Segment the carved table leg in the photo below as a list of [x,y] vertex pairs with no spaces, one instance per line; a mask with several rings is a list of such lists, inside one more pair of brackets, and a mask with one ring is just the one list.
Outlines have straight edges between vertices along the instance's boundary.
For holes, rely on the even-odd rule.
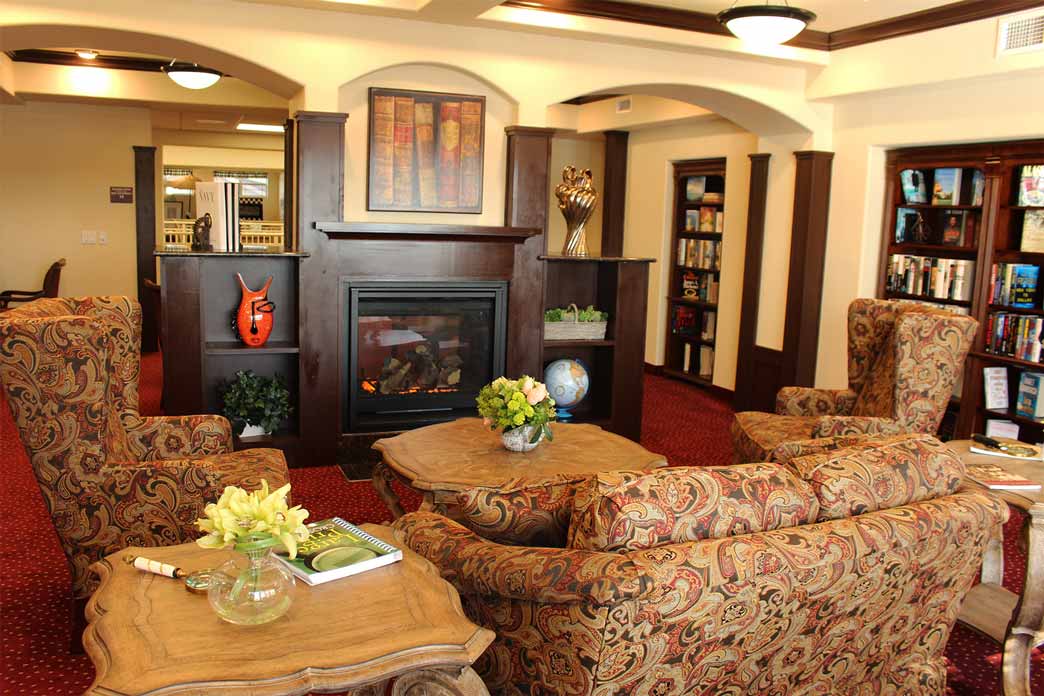
[[489,696],[487,689],[479,676],[469,666],[461,670],[443,670],[433,669],[421,670],[404,675],[395,680],[390,696]]
[[1039,637],[1044,637],[1044,505],[1038,503],[1030,509],[1027,521],[1029,541],[1024,589],[1018,604],[1004,644],[1002,673],[1003,693],[1007,696],[1030,696],[1030,663],[1031,653]]
[[402,517],[405,513],[403,508],[391,485],[395,478],[394,474],[389,469],[383,462],[378,462],[373,469],[372,480],[373,485],[377,492],[392,514],[393,520]]
[[997,525],[994,529],[988,542],[984,553],[980,580],[984,583],[1003,584],[1004,555],[1003,538],[1003,525]]

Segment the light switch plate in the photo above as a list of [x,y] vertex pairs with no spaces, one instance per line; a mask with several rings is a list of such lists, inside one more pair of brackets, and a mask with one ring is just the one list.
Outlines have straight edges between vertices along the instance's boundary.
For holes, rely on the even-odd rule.
[[97,244],[97,232],[92,230],[81,230],[81,244]]

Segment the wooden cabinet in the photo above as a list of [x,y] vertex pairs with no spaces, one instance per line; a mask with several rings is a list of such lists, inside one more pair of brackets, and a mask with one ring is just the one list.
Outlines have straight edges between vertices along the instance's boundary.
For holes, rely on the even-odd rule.
[[[951,403],[949,419],[954,434],[961,438],[984,431],[986,418],[1012,420],[1020,426],[1020,438],[1038,443],[1044,433],[1041,423],[1014,415],[1014,404],[1022,371],[1044,369],[1043,363],[1029,360],[1013,346],[1026,346],[1031,337],[1021,328],[1006,349],[991,341],[991,330],[999,337],[998,316],[1017,325],[1020,318],[1044,320],[1042,297],[1044,253],[1023,251],[1022,234],[1026,217],[1044,206],[1020,205],[1019,190],[1024,165],[1044,165],[1044,140],[891,150],[888,154],[878,297],[932,303],[976,318],[981,324],[966,364],[962,382]],[[1036,288],[1023,296],[1029,306],[1012,306],[1011,296],[1004,303],[994,298],[994,266],[1002,264],[1025,264],[1038,270]],[[1007,367],[1009,398],[1007,407],[987,410],[985,406],[983,367]],[[940,170],[961,171],[960,199],[933,206]],[[922,173],[926,201],[909,203],[909,174],[904,195],[904,171]],[[923,259],[917,287],[912,290],[909,278],[897,264],[897,257]],[[974,266],[974,272],[963,276],[964,289],[954,290],[953,279],[935,268],[943,264],[950,268]],[[954,234],[954,219],[963,225],[963,238]],[[944,172],[941,178],[943,190],[952,176]],[[941,288],[938,281],[949,281]]]

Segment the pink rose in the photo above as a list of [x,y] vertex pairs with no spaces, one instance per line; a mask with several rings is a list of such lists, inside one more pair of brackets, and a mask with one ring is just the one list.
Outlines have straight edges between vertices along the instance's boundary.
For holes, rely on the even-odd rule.
[[524,393],[528,395],[530,391],[535,387],[535,381],[530,377],[526,377],[526,379],[520,384],[519,389]]
[[483,420],[483,425],[486,427],[490,427],[493,423],[492,419],[488,418],[489,417],[484,417]]
[[530,405],[535,405],[547,398],[548,394],[546,386],[542,384],[537,384],[533,389],[528,392],[527,396],[527,400]]

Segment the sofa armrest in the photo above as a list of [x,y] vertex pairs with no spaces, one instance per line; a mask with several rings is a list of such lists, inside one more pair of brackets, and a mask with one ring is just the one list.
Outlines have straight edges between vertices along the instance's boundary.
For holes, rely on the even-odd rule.
[[780,415],[803,416],[841,416],[850,414],[857,399],[857,394],[849,389],[839,390],[818,389],[803,387],[784,387],[777,393],[776,404],[776,413]]
[[185,458],[224,454],[232,451],[232,439],[231,426],[225,417],[218,415],[189,415],[139,418],[136,422],[125,423],[131,453],[140,461],[148,461]]
[[652,578],[640,572],[636,565],[624,555],[579,550],[504,546],[485,540],[456,522],[431,512],[414,512],[399,518],[393,525],[410,549],[431,561],[462,594],[494,596],[550,604],[584,604],[604,606],[643,596],[652,590]]
[[895,435],[909,432],[909,428],[905,427],[894,419],[880,417],[858,416],[825,416],[818,419],[812,433],[813,439],[855,435]]

